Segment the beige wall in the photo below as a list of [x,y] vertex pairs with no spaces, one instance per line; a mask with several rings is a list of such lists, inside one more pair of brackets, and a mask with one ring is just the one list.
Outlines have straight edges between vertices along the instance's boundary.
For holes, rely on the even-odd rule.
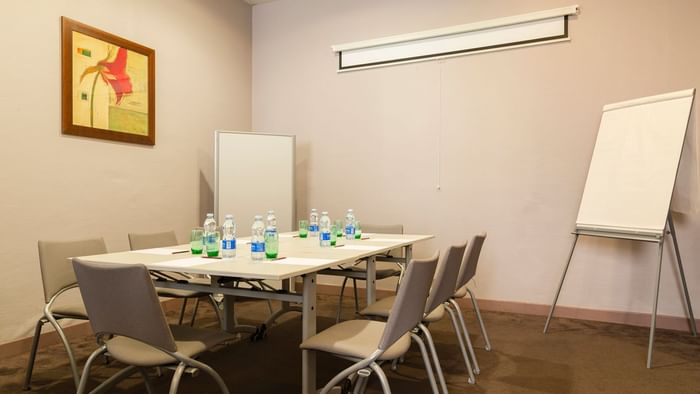
[[[3,140],[0,145],[1,225],[0,271],[3,276],[0,288],[0,343],[30,334],[43,305],[36,239],[66,240],[103,235],[110,251],[128,250],[127,233],[175,229],[180,241],[185,241],[188,229],[201,221],[202,213],[213,207],[213,132],[216,128],[243,130],[251,128],[251,7],[242,1],[220,0],[142,1],[138,0],[96,1],[11,0],[3,3],[0,74],[2,82],[0,97],[0,128]],[[149,147],[60,135],[60,19],[63,15],[150,47],[156,50],[156,146]]]
[[[408,232],[436,234],[437,238],[416,250],[422,256],[485,229],[489,234],[474,287],[481,298],[546,304],[551,301],[572,241],[571,236],[603,105],[622,100],[700,86],[700,52],[696,50],[700,27],[695,20],[700,13],[699,1],[618,1],[580,0],[581,14],[570,21],[571,42],[525,48],[341,74],[336,73],[337,60],[329,49],[332,45],[572,5],[576,1],[554,0],[519,1],[431,0],[282,0],[257,6],[253,9],[253,128],[257,131],[296,132],[299,216],[312,207],[327,209],[336,217],[352,206],[362,221],[404,223]],[[559,304],[600,309],[649,313],[656,265],[656,245],[588,238],[580,242]],[[700,242],[700,219],[696,214],[676,217],[691,295],[700,309]],[[668,246],[662,276],[660,314],[683,315],[683,310]],[[677,182],[685,190],[698,187],[690,169]],[[698,120],[691,120],[693,134]]]

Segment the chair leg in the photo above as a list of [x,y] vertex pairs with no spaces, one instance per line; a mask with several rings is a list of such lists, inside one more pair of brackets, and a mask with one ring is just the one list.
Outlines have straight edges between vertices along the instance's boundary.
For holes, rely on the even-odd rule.
[[354,297],[355,311],[355,315],[359,314],[359,301],[358,296],[357,283],[356,279],[352,278],[353,284]]
[[469,357],[468,356],[458,323],[456,318],[455,313],[451,308],[447,302],[445,305],[448,312],[450,316],[451,321],[457,337],[468,374],[468,384],[475,384],[475,379],[474,374]]
[[29,390],[31,389],[30,385],[34,364],[39,342],[42,326],[48,321],[42,316],[37,322],[33,339],[27,367],[26,371],[25,380],[23,386],[23,390]]
[[467,291],[470,295],[471,301],[476,314],[477,319],[479,323],[481,332],[484,338],[485,342],[485,351],[491,351],[491,345],[480,311],[477,300],[473,292],[467,287]]
[[215,298],[213,294],[209,294],[208,298],[211,303],[215,313],[220,326],[223,330],[224,325],[223,324],[223,320],[220,309],[219,308],[219,304],[217,303]]
[[176,394],[178,389],[181,377],[186,367],[186,365],[184,362],[180,362],[177,367],[172,378],[171,383],[169,390],[169,394]]
[[385,374],[379,365],[374,362],[370,363],[370,367],[377,375],[380,381],[382,388],[383,393],[386,394],[391,394],[391,390],[389,385],[388,380]]
[[344,293],[348,278],[346,277],[345,277],[341,286],[341,292],[340,290],[338,309],[337,308],[336,324],[340,322],[340,320],[342,309],[342,304]]
[[89,377],[91,365],[97,357],[106,352],[106,346],[103,345],[94,351],[89,357],[85,364],[81,378],[77,387],[77,394],[83,394],[85,390]]
[[362,394],[365,392],[367,384],[371,375],[371,369],[365,368],[357,371],[357,377],[352,394]]
[[344,379],[353,373],[354,373],[369,366],[371,364],[367,360],[363,360],[352,365],[342,371],[333,377],[321,390],[318,394],[327,394],[338,384]]
[[60,326],[54,317],[49,313],[45,313],[45,317],[51,324],[54,328],[63,344],[68,356],[74,380],[75,386],[77,388],[79,384],[80,380],[80,376],[78,370],[76,361],[70,345],[65,334]]
[[182,325],[183,320],[187,302],[188,298],[183,298],[183,301],[179,316],[178,325]]
[[191,321],[190,322],[190,326],[193,327],[194,325],[200,301],[200,299],[196,297],[194,309],[192,313]]
[[144,368],[139,368],[139,372],[140,372],[144,380],[144,386],[145,384],[147,394],[153,394],[153,389],[150,383],[150,379],[148,375],[147,370]]
[[433,394],[440,394],[436,383],[435,378],[428,355],[426,349],[425,345],[422,339],[416,334],[412,332],[411,337],[418,345],[421,353],[428,377]]
[[459,322],[462,329],[462,333],[466,342],[468,350],[473,362],[474,366],[474,373],[478,375],[480,373],[480,369],[478,363],[473,347],[471,340],[469,336],[468,332],[463,315],[459,306],[453,298],[448,301],[453,305],[458,317],[459,317]]
[[230,394],[229,390],[227,386],[221,376],[212,368],[208,365],[193,359],[190,359],[186,361],[193,366],[199,369],[204,371],[212,377],[218,385],[220,389],[223,394]]
[[443,372],[441,367],[432,336],[427,326],[420,322],[418,326],[421,331],[425,337],[428,349],[430,351],[433,361],[438,377],[442,391],[446,394],[448,391],[445,380]]

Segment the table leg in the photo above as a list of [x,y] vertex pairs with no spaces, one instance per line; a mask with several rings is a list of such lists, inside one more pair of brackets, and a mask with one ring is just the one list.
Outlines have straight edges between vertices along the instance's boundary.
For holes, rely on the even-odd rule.
[[[316,273],[303,275],[303,288],[302,341],[307,339],[315,335],[317,330],[316,323]],[[316,394],[316,352],[308,350],[302,350],[302,394]]]
[[366,272],[367,276],[366,285],[366,289],[367,305],[373,304],[376,300],[376,260],[375,256],[371,256],[367,258],[367,265]]

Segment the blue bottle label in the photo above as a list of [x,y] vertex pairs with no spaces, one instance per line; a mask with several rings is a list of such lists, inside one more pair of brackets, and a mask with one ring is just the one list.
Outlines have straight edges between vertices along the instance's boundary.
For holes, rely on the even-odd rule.
[[318,232],[319,230],[319,226],[315,224],[310,224],[309,227],[309,231],[312,232]]
[[331,237],[331,233],[329,232],[322,232],[321,235],[321,240],[324,241],[330,241]]
[[345,231],[346,235],[354,235],[355,231],[355,230],[354,226],[346,226]]
[[251,251],[252,253],[261,252],[265,252],[265,243],[263,242],[252,242],[251,245]]
[[234,239],[232,240],[223,240],[222,243],[222,248],[226,250],[232,250],[236,249],[236,240]]

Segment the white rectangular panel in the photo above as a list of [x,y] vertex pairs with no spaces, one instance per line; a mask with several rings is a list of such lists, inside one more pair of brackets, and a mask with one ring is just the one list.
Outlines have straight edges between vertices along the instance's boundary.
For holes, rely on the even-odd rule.
[[217,131],[215,137],[215,214],[218,225],[222,223],[225,214],[233,214],[237,225],[237,235],[241,237],[250,235],[254,215],[259,214],[265,216],[267,211],[271,209],[275,210],[279,232],[292,231],[295,219],[294,173],[295,159],[295,136],[239,132]]
[[604,109],[576,223],[577,229],[610,233],[636,234],[659,237],[663,235],[694,95],[694,89],[608,105]]

